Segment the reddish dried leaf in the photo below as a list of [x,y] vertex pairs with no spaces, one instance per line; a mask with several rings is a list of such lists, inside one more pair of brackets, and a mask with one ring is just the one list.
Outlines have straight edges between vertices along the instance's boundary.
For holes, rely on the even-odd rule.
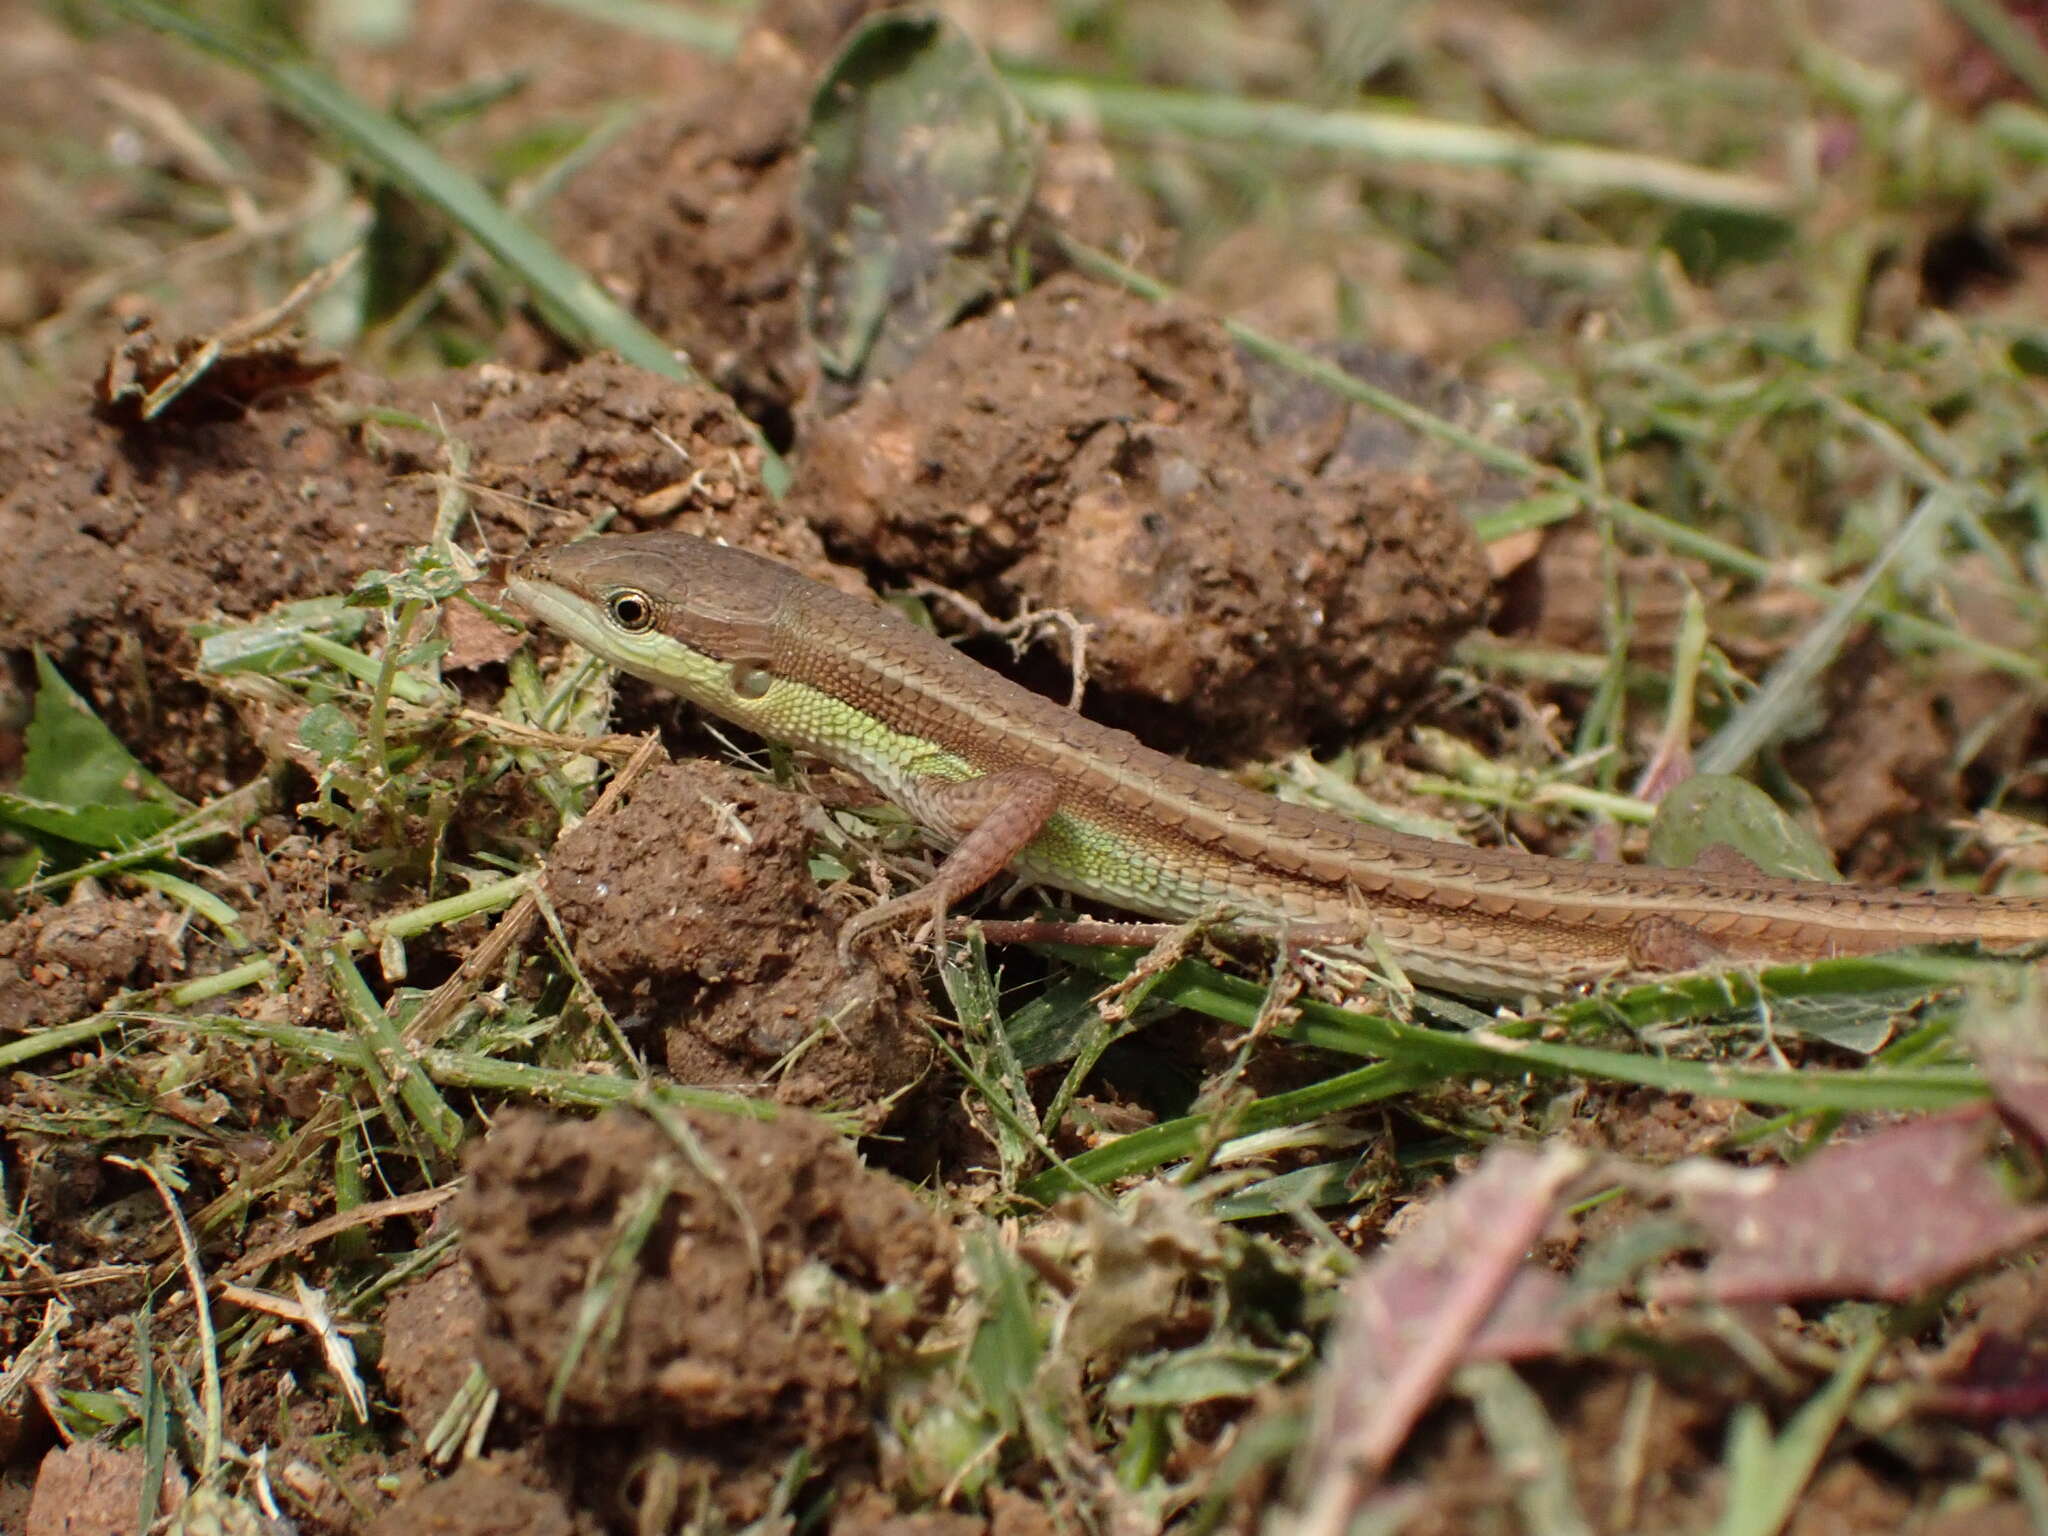
[[1555,1271],[1526,1262],[1516,1270],[1475,1336],[1469,1342],[1461,1359],[1466,1362],[1481,1360],[1508,1361],[1542,1358],[1562,1352],[1569,1343],[1571,1327],[1582,1313],[1578,1298],[1572,1296],[1566,1279]]
[[1982,1054],[1982,1064],[1992,1089],[1994,1101],[2009,1125],[2032,1141],[2037,1148],[2048,1147],[2048,1062],[2038,1057],[1997,1050],[1984,1050]]
[[1503,1145],[1490,1150],[1476,1170],[1451,1187],[1352,1280],[1326,1378],[1328,1386],[1311,1455],[1323,1499],[1347,1499],[1377,1478],[1516,1279],[1525,1253],[1549,1220],[1559,1192],[1585,1168],[1587,1159],[1577,1148],[1542,1149]]
[[108,417],[132,425],[166,416],[238,416],[252,403],[281,390],[300,388],[337,370],[339,358],[302,352],[296,339],[271,337],[249,342],[232,351],[214,338],[186,337],[167,343],[145,328],[125,339],[111,355],[97,387],[100,403]]
[[1986,1421],[2048,1413],[2048,1343],[1994,1333],[1979,1337],[1961,1369],[1933,1386],[1926,1396],[1927,1405],[1937,1411]]
[[1982,1109],[1901,1124],[1846,1144],[1831,1146],[1774,1177],[1738,1176],[1679,1184],[1678,1196],[1686,1214],[1713,1235],[1716,1253],[1703,1275],[1671,1278],[1658,1288],[1664,1298],[1711,1297],[1725,1302],[1798,1300],[1850,1296],[1908,1300],[2048,1231],[2048,1204],[2020,1204],[2009,1195],[1985,1156],[1996,1121]]

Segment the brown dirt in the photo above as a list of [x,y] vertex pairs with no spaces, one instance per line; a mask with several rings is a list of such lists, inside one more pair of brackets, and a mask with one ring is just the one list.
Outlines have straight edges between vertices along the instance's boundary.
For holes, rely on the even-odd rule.
[[574,1516],[561,1493],[520,1480],[529,1469],[493,1458],[467,1460],[443,1479],[423,1484],[377,1516],[366,1529],[366,1536],[592,1536],[602,1528],[589,1518]]
[[466,1379],[476,1359],[476,1341],[483,1325],[483,1306],[474,1277],[466,1264],[454,1261],[396,1290],[385,1309],[379,1372],[417,1442],[424,1442]]
[[1953,738],[1929,690],[1892,663],[1880,640],[1866,634],[1829,670],[1821,690],[1822,728],[1786,755],[1800,781],[1818,786],[1815,804],[1821,839],[1832,850],[1854,850],[1843,871],[1851,877],[1883,881],[1911,858],[1901,859],[1895,838],[1912,828],[1915,813],[1940,806],[1959,811],[1960,781],[1952,770]]
[[0,1038],[70,1021],[95,1011],[115,992],[142,982],[176,976],[184,969],[181,915],[162,899],[147,895],[135,898],[96,897],[28,912],[0,926]]
[[[277,236],[206,240],[181,221],[184,192],[231,185],[291,237],[291,209],[333,201],[318,179],[320,149],[304,129],[272,107],[252,80],[166,43],[146,28],[66,19],[29,0],[0,0],[0,91],[8,103],[7,134],[0,141],[0,338],[17,338],[26,357],[18,361],[0,347],[0,401],[38,397],[84,373],[104,344],[95,339],[105,321],[148,306],[139,295],[168,288],[176,293],[175,330],[208,329],[274,298],[243,264],[265,267]],[[616,29],[567,15],[488,0],[423,0],[406,13],[403,36],[395,45],[360,35],[345,12],[323,38],[339,78],[370,102],[419,106],[475,90],[503,97],[443,128],[436,142],[457,158],[520,136],[586,127],[605,106],[641,99],[694,99],[727,75],[717,62],[679,46],[621,47]],[[441,234],[416,218],[409,229],[415,261],[439,255]],[[189,138],[162,126],[181,117]]]
[[[1426,477],[1441,495],[1469,515],[1490,510],[1523,494],[1517,479],[1386,414],[1342,396],[1323,383],[1240,350],[1254,435],[1275,467],[1286,473],[1339,483],[1399,473]],[[1501,400],[1429,364],[1421,354],[1354,344],[1310,344],[1303,350],[1357,379],[1448,420],[1478,437],[1537,457],[1544,457],[1556,434]]]
[[990,1529],[990,1522],[982,1517],[950,1511],[923,1511],[907,1515],[899,1512],[893,1502],[870,1490],[857,1497],[850,1505],[836,1514],[831,1527],[834,1536],[981,1536]]
[[446,461],[444,439],[364,414],[374,406],[436,422],[472,456],[465,478],[487,538],[505,554],[572,535],[603,514],[708,530],[816,564],[816,543],[770,510],[753,473],[755,453],[726,402],[602,359],[544,378],[495,367],[392,386],[361,378],[342,388],[260,402],[238,416],[124,427],[70,407],[0,418],[0,460],[17,468],[0,489],[0,543],[16,555],[0,584],[0,650],[17,660],[38,644],[144,760],[185,793],[220,793],[253,770],[245,726],[221,696],[186,680],[196,657],[187,626],[210,616],[248,617],[289,599],[347,590],[364,569],[390,566],[431,532]]
[[1087,661],[1091,696],[1155,743],[1216,759],[1261,757],[1346,731],[1422,686],[1452,639],[1479,619],[1488,600],[1489,574],[1465,522],[1425,476],[1349,463],[1327,480],[1304,474],[1292,440],[1269,462],[1255,445],[1245,373],[1215,322],[1166,310],[1070,276],[939,337],[903,375],[817,430],[790,503],[840,551],[955,587],[997,614],[1057,607],[1093,626]]
[[[787,1457],[801,1445],[820,1470],[862,1456],[877,1378],[938,1316],[952,1289],[952,1238],[895,1180],[863,1170],[844,1141],[815,1121],[785,1111],[769,1122],[696,1115],[672,1135],[641,1116],[617,1113],[584,1123],[524,1112],[507,1115],[477,1153],[460,1211],[465,1251],[481,1286],[486,1318],[479,1357],[508,1402],[528,1416],[542,1417],[575,1320],[619,1240],[623,1212],[652,1188],[663,1193],[647,1240],[622,1264],[604,1328],[583,1345],[563,1390],[555,1432],[587,1499],[630,1494],[616,1481],[645,1454],[668,1455],[728,1519],[755,1519]],[[863,1336],[866,1367],[846,1349],[847,1326]]]
[[[249,84],[133,28],[77,34],[25,0],[0,0],[0,398],[37,400],[0,418],[0,788],[19,771],[38,644],[147,763],[195,798],[262,776],[271,798],[229,847],[200,850],[190,873],[230,897],[256,950],[281,957],[288,984],[205,1004],[245,1023],[343,1029],[318,947],[460,878],[542,860],[579,968],[637,1046],[676,1079],[834,1111],[956,1202],[942,1219],[812,1119],[690,1116],[681,1136],[627,1113],[579,1124],[449,1095],[472,1128],[498,1114],[461,1205],[465,1255],[347,1313],[373,1394],[372,1424],[357,1426],[304,1333],[226,1307],[229,1439],[276,1450],[268,1467],[307,1536],[662,1530],[702,1492],[714,1521],[755,1520],[799,1451],[835,1536],[1035,1536],[1084,1528],[1068,1486],[1114,1487],[1117,1468],[1045,1469],[915,1514],[878,1426],[890,1367],[975,1321],[954,1308],[954,1228],[1015,1235],[982,1217],[991,1120],[925,1038],[918,976],[895,948],[846,979],[830,949],[840,905],[810,874],[816,802],[705,763],[660,769],[549,852],[526,774],[447,785],[448,826],[418,816],[390,845],[314,822],[297,716],[196,679],[192,623],[346,589],[428,536],[457,441],[479,537],[501,556],[609,524],[712,532],[846,585],[936,578],[1001,616],[1061,606],[1092,624],[1090,709],[1167,747],[1225,760],[1357,737],[1363,723],[1423,697],[1450,644],[1499,601],[1501,633],[1598,656],[1607,644],[1599,535],[1579,523],[1530,540],[1498,595],[1466,520],[1524,489],[1240,354],[1214,322],[1062,276],[948,333],[905,376],[829,422],[816,419],[799,317],[800,255],[788,210],[809,76],[868,0],[770,0],[737,60],[719,63],[499,0],[420,0],[403,47],[334,43],[339,74],[374,100],[416,107],[520,73],[530,86],[433,136],[458,161],[584,127],[630,92],[654,105],[536,213],[569,254],[797,450],[798,492],[776,509],[730,405],[605,359],[575,363],[514,297],[484,366],[391,381],[375,344],[315,384],[290,348],[237,379],[217,369],[163,422],[88,408],[90,382],[145,316],[166,355],[276,298],[299,239],[222,228],[210,160],[150,126],[148,92],[224,153],[232,186],[263,215],[363,190]],[[109,1151],[175,1172],[188,1211],[250,1176],[341,1076],[301,1053],[163,1026],[93,1041],[0,1081],[0,1184],[8,1193],[0,1365],[28,1344],[57,1285],[71,1309],[48,1394],[136,1391],[136,1314],[171,1241],[156,1193]],[[1041,169],[1034,215],[1308,342],[1349,333],[1340,287],[1372,292],[1362,332],[1482,376],[1523,330],[1564,328],[1488,250],[1418,277],[1406,234],[1311,255],[1264,227],[1188,251],[1097,138],[1066,128]],[[2041,727],[2004,678],[1944,658],[1931,679],[1868,646],[1830,674],[1814,744],[1783,757],[1853,866],[1890,878],[1953,807],[2011,784],[2038,795]],[[1631,1487],[1613,1455],[1647,1375],[1586,1360],[1531,1369],[1585,1506],[1601,1529],[1702,1529],[1719,1514],[1728,1410],[1763,1388],[1717,1355],[1715,1371],[1657,1377]],[[159,897],[116,882],[0,921],[0,1045],[243,957]],[[1987,1433],[2039,1414],[2047,1336],[2039,1274],[2020,1267],[1960,1288],[1900,1378]],[[273,1243],[290,1255],[254,1279],[288,1296],[293,1272],[342,1299],[364,1275],[353,1233],[300,1243],[310,1221],[362,1208],[335,1186],[346,1156],[376,1196],[417,1191],[425,1174],[366,1109],[355,1141],[263,1189],[246,1221],[200,1235],[210,1275]],[[33,1393],[0,1442],[0,1529],[129,1529],[136,1456],[87,1443],[61,1451]],[[1790,1530],[1925,1529],[1952,1536],[2026,1528],[2009,1497],[1932,1516],[1906,1485],[1972,1439],[1834,1450]],[[1349,1239],[1368,1244],[1425,1181],[1395,1155],[1537,1117],[1518,1084],[1405,1098],[1375,1121]],[[1060,1149],[1177,1112],[1238,1041],[1180,1018],[1114,1048]],[[1637,659],[1661,662],[1688,582],[1716,602],[1716,643],[1757,672],[1815,615],[1803,599],[1754,604],[1725,631],[1712,573],[1621,550]],[[1398,1470],[1428,1495],[1417,1530],[1508,1529],[1514,1484],[1466,1410],[1430,1419]],[[1721,1106],[1616,1090],[1575,1100],[1568,1134],[1658,1164],[1714,1147],[1741,1122]],[[1161,1453],[1188,1485],[1292,1402],[1288,1388],[1191,1412]],[[1399,355],[1322,345],[1322,356],[1472,428],[1493,433],[1499,405]],[[419,1444],[476,1360],[504,1394],[482,1458],[432,1469]],[[1188,1263],[1108,1359],[1258,1304]],[[552,1373],[638,1199],[663,1194],[548,1424]],[[1275,8],[1266,52],[1230,78],[1284,96],[1320,33]],[[471,701],[492,702],[508,656],[501,631],[447,624]],[[428,988],[476,950],[488,919],[410,942],[408,986]],[[1963,626],[2010,647],[2037,638],[1991,574]],[[533,948],[478,989],[486,1026],[535,1002]],[[1265,1092],[1296,1086],[1328,1063],[1269,1041],[1239,1081]],[[1640,1211],[1612,1200],[1545,1242],[1560,1268]],[[2011,91],[1970,48],[1932,69],[1971,108]],[[159,1361],[193,1374],[189,1306],[158,1296]],[[1270,1465],[1239,1484],[1230,1528],[1253,1531],[1280,1494]],[[1018,7],[986,35],[1058,47],[1046,7]],[[1758,1336],[1793,1359],[1804,1321],[1747,1315]],[[624,718],[669,725],[673,706],[628,683]],[[379,1229],[383,1260],[426,1238],[418,1215]],[[411,260],[450,249],[399,210]],[[1540,456],[1551,439],[1519,421],[1501,439]],[[1580,696],[1558,687],[1529,695],[1569,721]],[[1064,696],[1062,667],[1041,656],[1026,678]],[[1948,759],[1986,729],[1970,782]],[[380,1002],[409,998],[365,961]],[[1445,23],[1497,35],[1490,11]],[[138,1266],[71,1285],[87,1265]],[[1061,270],[1041,238],[1033,276]]]
[[[145,1458],[139,1449],[120,1450],[95,1442],[82,1442],[51,1452],[43,1458],[22,1527],[22,1536],[127,1536],[134,1530],[145,1484]],[[159,1512],[170,1515],[177,1507],[183,1480],[170,1477],[164,1485]]]
[[1497,631],[1570,652],[1598,653],[1609,645],[1608,581],[1603,562],[1613,560],[1613,584],[1627,594],[1629,624],[1626,638],[1631,654],[1652,665],[1669,657],[1689,587],[1710,595],[1726,585],[1696,561],[1681,563],[1664,554],[1644,555],[1606,546],[1597,527],[1570,522],[1545,531],[1536,557],[1519,566],[1506,582],[1495,624]]
[[[1634,1489],[1614,1485],[1615,1451],[1625,1419],[1630,1379],[1597,1372],[1545,1383],[1544,1406],[1564,1440],[1580,1506],[1596,1530],[1697,1530],[1707,1483],[1715,1477],[1719,1457],[1713,1437],[1720,1405],[1699,1393],[1659,1392],[1652,1398],[1642,1460],[1649,1473]],[[1425,1496],[1420,1518],[1406,1529],[1420,1536],[1449,1536],[1482,1528],[1482,1522],[1497,1521],[1516,1491],[1476,1424],[1462,1413],[1426,1428],[1408,1470]]]
[[1577,1102],[1568,1130],[1575,1142],[1655,1166],[1717,1151],[1745,1124],[1746,1111],[1725,1101],[1704,1101],[1615,1086],[1590,1092]]
[[549,861],[549,890],[573,939],[578,965],[623,1026],[660,1031],[671,1076],[683,1083],[763,1088],[780,1102],[877,1114],[932,1066],[932,1051],[921,1022],[923,988],[901,948],[872,945],[852,975],[843,974],[836,952],[837,924],[823,918],[825,904],[807,866],[815,838],[806,824],[815,804],[717,764],[677,764],[649,771],[613,815],[588,820],[562,840]]
[[382,45],[372,38],[344,35],[336,39],[336,70],[354,91],[373,101],[429,98],[516,79],[521,88],[456,125],[451,152],[464,153],[470,140],[489,144],[495,136],[564,120],[578,121],[594,102],[685,95],[701,90],[719,68],[702,54],[682,47],[621,47],[618,31],[602,24],[585,24],[571,15],[497,4],[492,0],[421,0],[408,20],[399,46]]
[[797,289],[798,253],[792,207],[798,171],[797,127],[809,87],[806,60],[770,28],[756,29],[735,65],[625,136],[564,190],[549,219],[570,259],[592,273],[651,329],[683,350],[701,372],[759,420],[785,423],[806,386]]
[[[724,389],[780,443],[789,437],[817,384],[803,336],[800,292],[802,255],[793,209],[802,153],[801,130],[814,74],[863,15],[886,7],[888,0],[773,0],[760,8],[736,58],[638,124],[568,184],[548,218],[567,255],[597,277],[651,329],[683,350],[707,377]],[[1099,143],[1086,139],[1053,145],[1034,190],[1035,216],[1149,268],[1173,249],[1172,238],[1155,222],[1146,201],[1117,176]],[[1032,252],[1040,272],[1059,271],[1066,260],[1047,243]],[[553,344],[537,336],[523,358],[536,363],[553,354]]]
[[[1996,784],[2033,794],[2043,721],[2038,711],[2016,710],[2004,679],[1946,656],[1932,664],[1901,660],[1873,631],[1856,633],[1824,674],[1802,727],[1781,749],[1783,765],[1810,800],[1814,830],[1849,878],[1889,884],[1927,861],[1929,826],[1962,814]],[[1729,604],[1729,584],[1698,563],[1603,550],[1595,529],[1567,524],[1546,532],[1536,553],[1504,579],[1496,632],[1563,650],[1594,654],[1608,645],[1604,559],[1613,559],[1612,583],[1629,601],[1628,654],[1647,668],[1662,664],[1674,643],[1688,588],[1708,598],[1715,641],[1750,669],[1764,671],[1790,635],[1818,621],[1819,605],[1796,592]],[[2024,651],[2033,633],[2004,590],[1987,578],[1958,620],[1975,638]],[[1648,714],[1640,717],[1645,745],[1661,722]],[[1959,774],[1956,753],[1966,740],[1973,752]]]

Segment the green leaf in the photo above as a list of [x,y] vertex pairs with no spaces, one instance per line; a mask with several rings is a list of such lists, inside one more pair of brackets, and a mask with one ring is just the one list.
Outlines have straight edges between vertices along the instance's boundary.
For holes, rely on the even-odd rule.
[[850,396],[865,382],[893,378],[929,340],[972,307],[1006,291],[1013,270],[1012,243],[1029,200],[1036,169],[1036,141],[1025,113],[974,40],[936,12],[898,11],[879,15],[857,30],[824,74],[812,100],[797,212],[805,244],[803,293],[806,333],[826,377]]
[[1834,996],[1823,995],[1788,1000],[1770,1013],[1771,1031],[1818,1040],[1865,1056],[1877,1053],[1897,1032],[1901,1020],[1911,1018],[1914,1009],[1927,1001],[1928,990],[1904,988],[1889,994]]
[[1066,977],[1017,1009],[1000,1026],[1008,1038],[1010,1049],[1022,1069],[1035,1069],[1071,1059],[1101,1026],[1100,1012],[1096,1000],[1102,984],[1089,977]]
[[133,805],[143,799],[179,814],[191,807],[131,755],[39,648],[35,654],[39,685],[34,714],[26,733],[27,753],[17,791],[23,799],[79,808]]
[[1691,868],[1715,844],[1734,849],[1769,874],[1839,883],[1841,877],[1824,847],[1811,834],[1790,819],[1760,788],[1730,775],[1698,774],[1676,786],[1663,798],[1649,832],[1649,861],[1667,868]]
[[137,1415],[141,1424],[141,1447],[143,1455],[143,1477],[135,1529],[147,1530],[155,1523],[168,1459],[170,1424],[169,1405],[157,1374],[157,1362],[152,1340],[153,1300],[146,1294],[135,1319],[134,1356],[139,1365],[140,1387]]
[[2029,331],[2015,338],[2010,346],[2009,353],[2014,366],[2022,372],[2035,377],[2048,376],[2048,336],[2038,332]]
[[1585,507],[1585,497],[1576,490],[1539,492],[1487,510],[1471,518],[1474,531],[1482,542],[1489,542],[1531,530],[1545,528],[1578,515]]
[[64,1390],[58,1393],[59,1415],[65,1428],[82,1438],[88,1438],[124,1427],[135,1420],[135,1406],[131,1393],[85,1390]]
[[1755,1404],[1744,1404],[1731,1419],[1724,1456],[1726,1501],[1716,1536],[1774,1536],[1783,1528],[1848,1414],[1886,1340],[1881,1330],[1875,1329],[1842,1353],[1831,1380],[1801,1406],[1775,1438],[1765,1412]]
[[1269,1217],[1291,1209],[1307,1209],[1355,1204],[1361,1196],[1356,1182],[1358,1159],[1354,1157],[1297,1169],[1262,1180],[1218,1198],[1210,1211],[1219,1220],[1236,1221]]
[[353,608],[394,608],[409,600],[427,604],[443,601],[456,595],[465,586],[466,574],[430,547],[416,549],[412,561],[403,569],[393,571],[371,570],[360,575],[345,601]]
[[1022,1407],[1035,1380],[1045,1345],[1031,1307],[1029,1290],[1020,1262],[987,1235],[979,1234],[968,1243],[967,1258],[974,1277],[980,1319],[966,1354],[967,1380],[975,1394],[1006,1431],[1017,1428]]
[[242,940],[236,910],[221,898],[190,881],[162,870],[134,869],[127,872],[130,879],[167,897],[180,906],[212,923],[236,943]]
[[13,890],[25,885],[36,878],[45,863],[42,849],[30,847],[11,857],[0,859],[0,889]]
[[345,712],[333,704],[322,704],[310,710],[302,720],[297,733],[299,741],[319,755],[324,765],[344,757],[354,749],[360,738],[356,725]]
[[150,839],[180,818],[172,808],[141,802],[119,805],[72,807],[0,792],[0,822],[39,836],[104,851],[123,850]]
[[190,806],[133,757],[43,653],[35,652],[39,684],[33,716],[26,732],[27,749],[21,779],[15,793],[0,794],[0,822],[38,837],[102,851],[124,849],[151,838],[182,817]]
[[1794,225],[1772,213],[1753,214],[1726,209],[1687,208],[1674,213],[1662,233],[1661,243],[1676,254],[1687,275],[1695,281],[1705,281],[1733,265],[1766,261],[1784,250],[1792,237]]
[[342,644],[354,643],[370,621],[367,613],[346,607],[343,597],[329,596],[283,604],[252,623],[201,633],[199,666],[202,671],[222,675],[244,670],[272,671],[299,662],[302,643],[308,634],[322,634]]
[[1515,1468],[1513,1496],[1521,1514],[1521,1528],[1554,1536],[1590,1536],[1595,1528],[1584,1516],[1573,1484],[1572,1459],[1564,1438],[1537,1392],[1504,1362],[1469,1363],[1456,1372],[1457,1387],[1472,1405],[1496,1465]]
[[1302,1357],[1299,1352],[1261,1348],[1240,1344],[1217,1343],[1142,1357],[1125,1367],[1109,1385],[1106,1401],[1116,1407],[1172,1407],[1224,1398],[1248,1397],[1296,1366]]

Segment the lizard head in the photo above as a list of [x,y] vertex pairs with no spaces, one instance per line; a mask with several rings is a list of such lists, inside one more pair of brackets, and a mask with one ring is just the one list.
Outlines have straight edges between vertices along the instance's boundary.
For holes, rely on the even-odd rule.
[[773,560],[686,534],[665,531],[597,537],[529,555],[514,564],[507,585],[508,601],[615,667],[672,689],[718,712],[735,718],[734,701],[745,701],[773,648],[778,622],[804,578]]

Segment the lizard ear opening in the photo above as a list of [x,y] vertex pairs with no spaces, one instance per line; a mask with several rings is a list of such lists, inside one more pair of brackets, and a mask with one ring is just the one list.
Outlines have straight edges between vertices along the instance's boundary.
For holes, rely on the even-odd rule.
[[766,666],[757,661],[738,661],[731,666],[728,685],[735,696],[750,701],[759,700],[767,694],[776,679]]

